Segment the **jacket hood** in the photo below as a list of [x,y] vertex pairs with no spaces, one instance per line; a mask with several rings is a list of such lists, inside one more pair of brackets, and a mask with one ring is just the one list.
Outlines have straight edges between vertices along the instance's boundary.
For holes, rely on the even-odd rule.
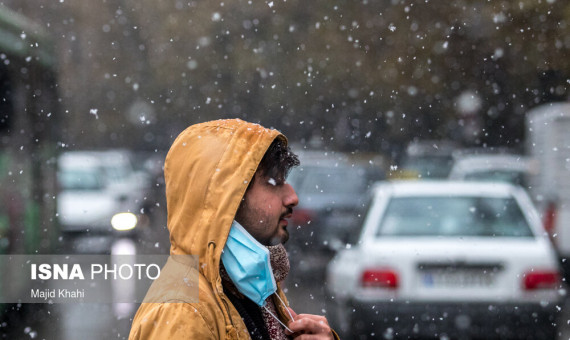
[[212,283],[219,275],[219,261],[232,223],[243,196],[260,162],[271,143],[277,138],[287,142],[285,137],[278,131],[237,119],[206,122],[190,126],[179,135],[172,145],[166,157],[164,170],[165,174],[168,221],[171,245],[170,254],[175,255],[199,255],[200,272]]

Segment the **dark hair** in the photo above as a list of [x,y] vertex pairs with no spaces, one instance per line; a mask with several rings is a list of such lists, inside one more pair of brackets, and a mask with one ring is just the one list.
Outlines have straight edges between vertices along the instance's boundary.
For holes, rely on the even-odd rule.
[[272,143],[267,150],[258,167],[258,172],[261,176],[273,178],[276,182],[284,182],[289,172],[293,167],[298,166],[300,162],[297,155],[293,153],[283,140],[277,138]]

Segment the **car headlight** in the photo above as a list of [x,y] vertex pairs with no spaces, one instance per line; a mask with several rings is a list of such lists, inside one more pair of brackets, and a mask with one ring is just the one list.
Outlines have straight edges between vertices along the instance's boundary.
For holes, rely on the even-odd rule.
[[111,224],[114,229],[119,231],[123,231],[130,230],[136,227],[138,220],[135,214],[128,212],[124,212],[122,213],[118,213],[113,216],[111,220]]

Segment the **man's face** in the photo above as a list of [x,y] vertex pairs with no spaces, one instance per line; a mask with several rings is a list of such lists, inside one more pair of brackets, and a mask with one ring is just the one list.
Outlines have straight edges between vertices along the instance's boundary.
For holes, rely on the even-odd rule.
[[298,198],[294,190],[290,184],[262,176],[256,173],[249,189],[244,196],[243,200],[236,214],[235,220],[239,223],[257,240],[261,243],[267,246],[286,242],[289,237],[287,229],[288,222],[286,219],[291,217],[292,212],[292,208],[298,204]]

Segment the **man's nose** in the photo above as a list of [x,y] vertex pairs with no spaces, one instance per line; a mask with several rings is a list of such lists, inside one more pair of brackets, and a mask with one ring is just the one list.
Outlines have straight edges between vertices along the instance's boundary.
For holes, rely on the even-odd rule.
[[284,187],[285,192],[284,196],[283,201],[284,206],[292,207],[297,206],[299,202],[298,197],[295,191],[291,185],[285,182]]

